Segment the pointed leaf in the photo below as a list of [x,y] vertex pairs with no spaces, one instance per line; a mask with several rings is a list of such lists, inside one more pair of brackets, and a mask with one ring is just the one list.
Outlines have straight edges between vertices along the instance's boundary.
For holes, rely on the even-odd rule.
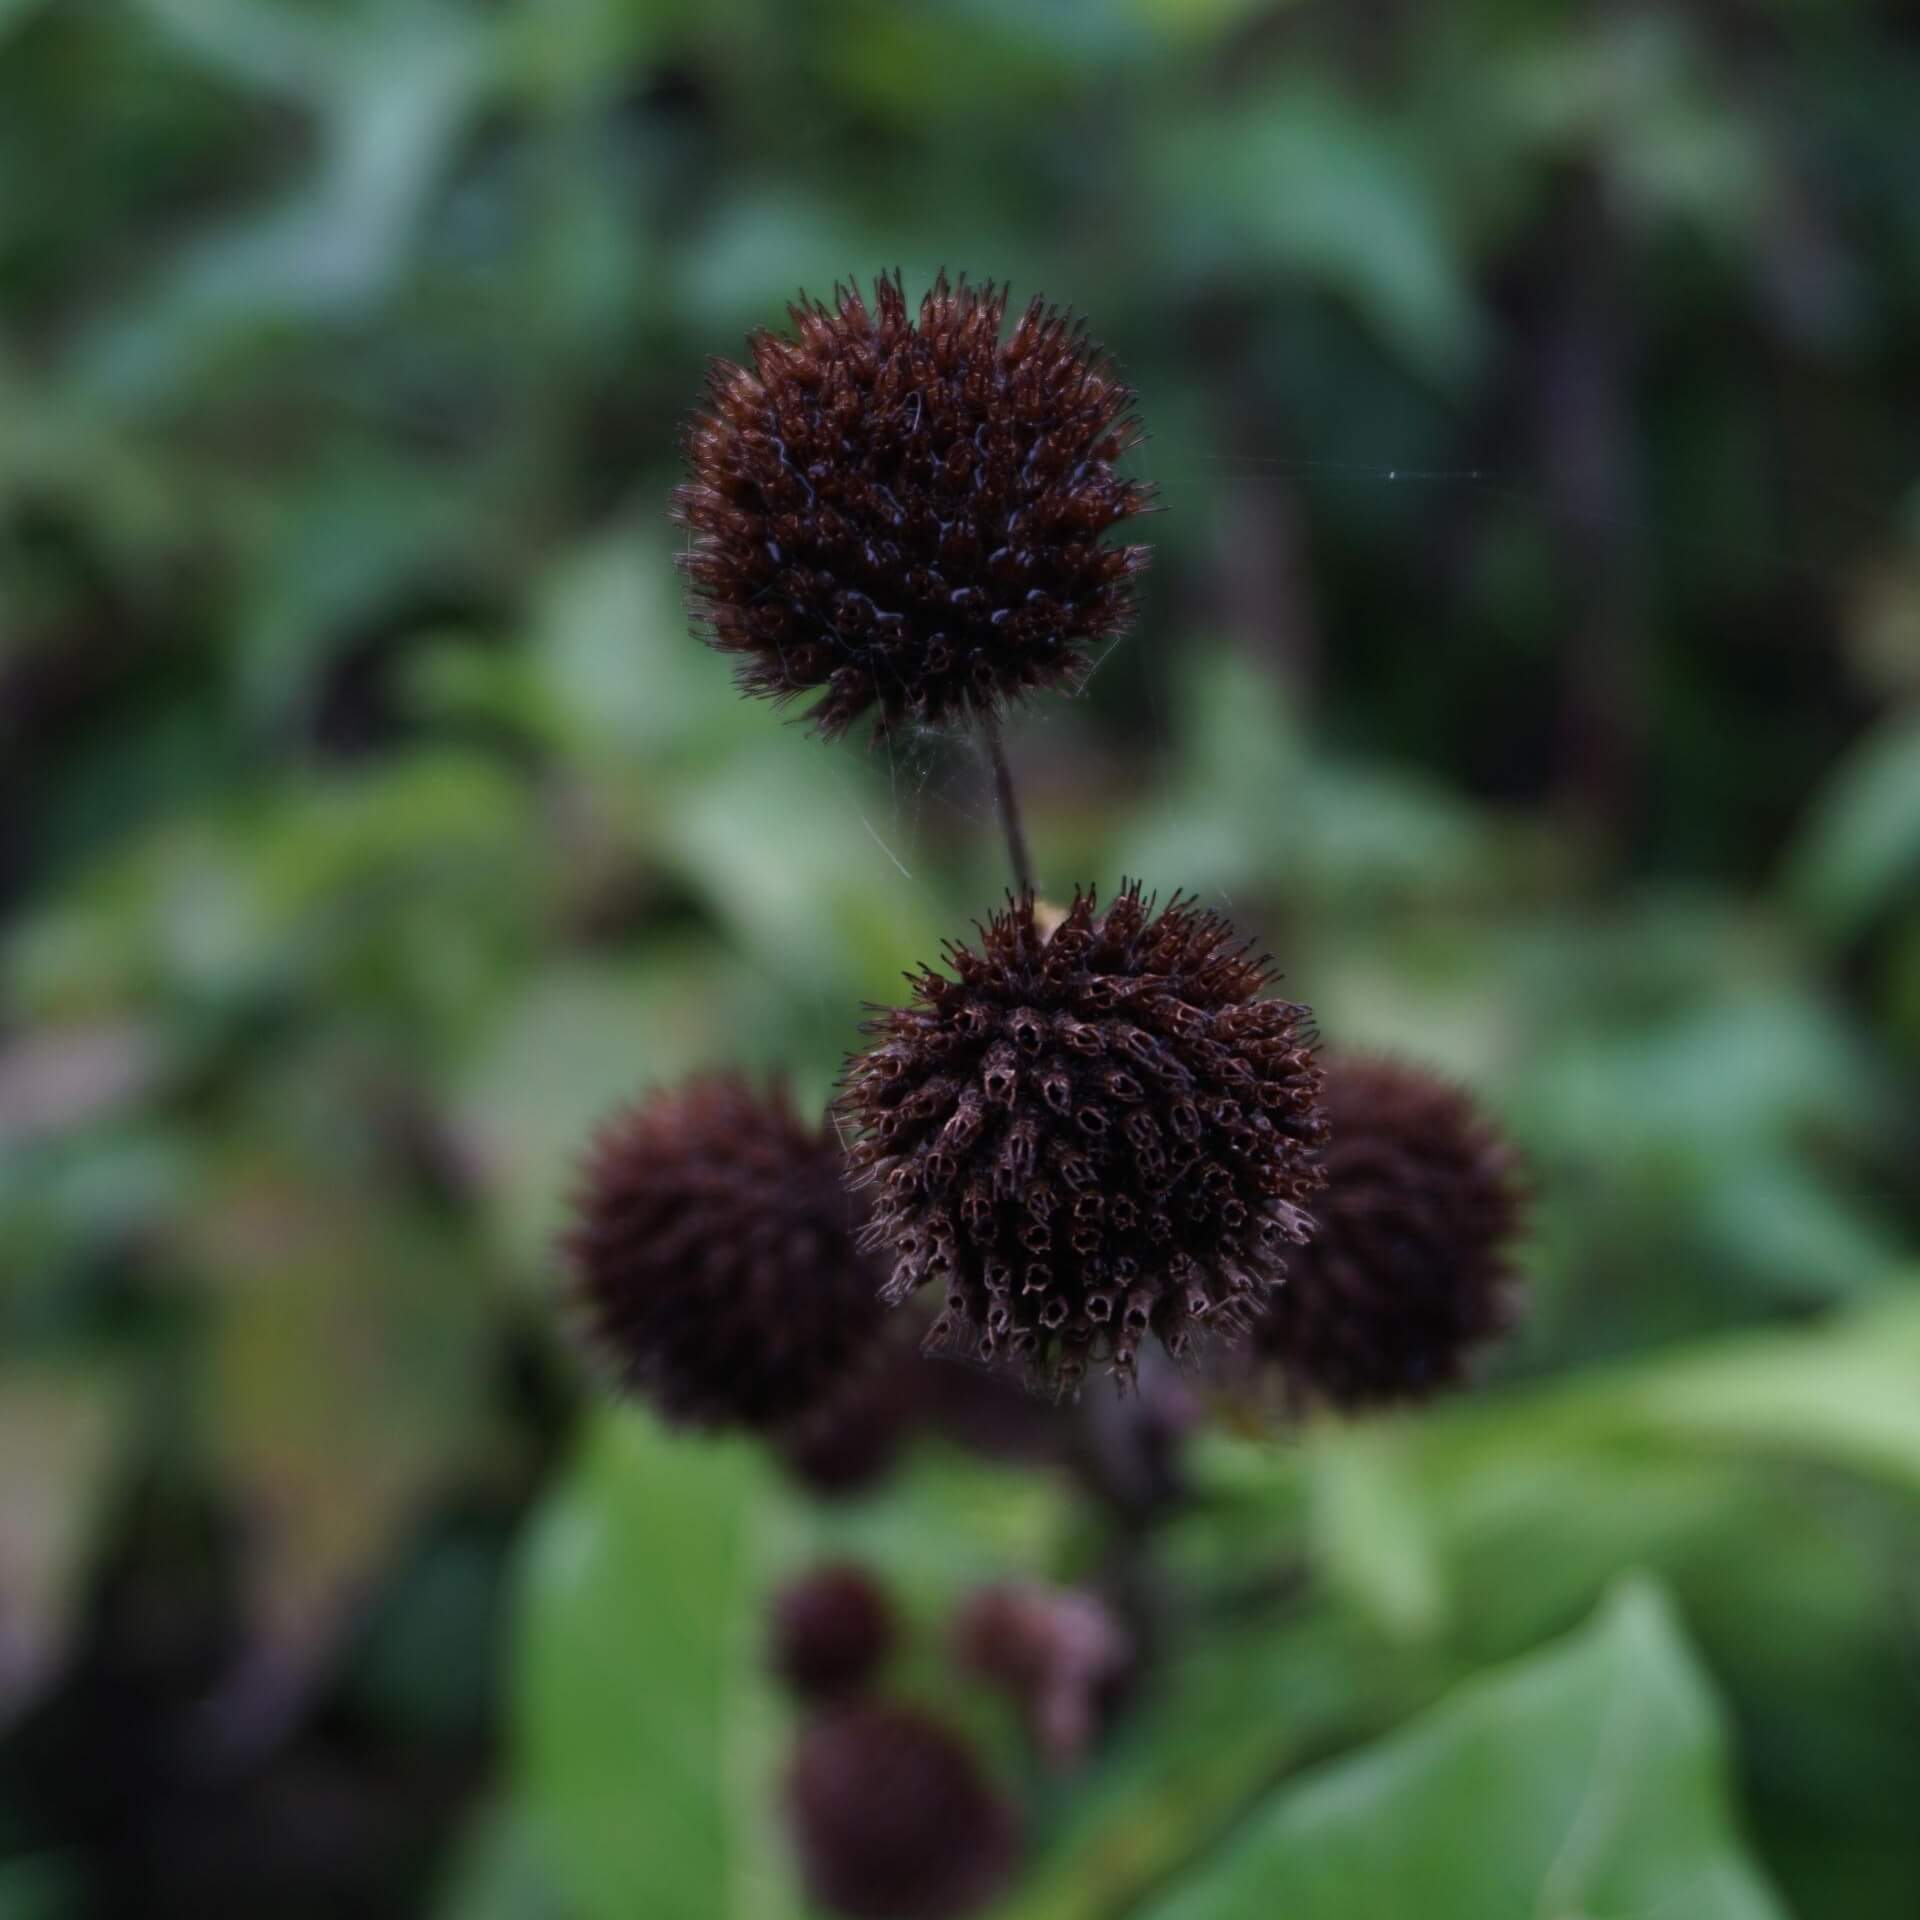
[[1653,1586],[1635,1585],[1619,1592],[1597,1621],[1569,1642],[1463,1686],[1407,1729],[1274,1795],[1232,1846],[1147,1910],[1152,1920],[1216,1920],[1225,1915],[1283,1913],[1291,1920],[1369,1920],[1417,1913],[1429,1920],[1539,1920],[1551,1916],[1675,1912],[1697,1920],[1783,1920],[1784,1910],[1739,1847],[1725,1779],[1724,1738],[1716,1705],[1665,1601]]

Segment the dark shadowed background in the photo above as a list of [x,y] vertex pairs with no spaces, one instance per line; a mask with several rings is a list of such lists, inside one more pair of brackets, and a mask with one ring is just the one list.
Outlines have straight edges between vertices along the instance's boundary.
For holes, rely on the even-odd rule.
[[[1581,1629],[1595,1700],[1700,1701],[1664,1752],[1720,1823],[1694,1836],[1685,1785],[1636,1851],[1723,1843],[1759,1891],[1713,1906],[1677,1864],[1633,1912],[1909,1920],[1920,1898],[1920,354],[1920,31],[1893,0],[1671,6],[1188,0],[570,0],[523,6],[264,0],[0,0],[0,1920],[94,1914],[784,1920],[799,1910],[768,1790],[785,1734],[752,1651],[768,1568],[837,1527],[936,1608],[966,1570],[1073,1565],[1076,1519],[1052,1481],[933,1453],[879,1501],[821,1520],[745,1455],[592,1413],[553,1314],[551,1242],[582,1133],[609,1102],[698,1065],[785,1063],[805,1100],[824,1098],[860,1015],[1005,884],[980,765],[960,739],[828,748],[735,696],[681,614],[665,503],[701,370],[797,292],[899,266],[913,298],[941,266],[1073,305],[1137,385],[1162,511],[1140,620],[1076,699],[1032,703],[1012,734],[1043,884],[1187,886],[1261,936],[1332,1042],[1395,1049],[1471,1080],[1526,1149],[1540,1197],[1530,1319],[1455,1410],[1350,1429],[1215,1428],[1179,1554],[1297,1557],[1316,1597],[1181,1667],[1077,1787],[1035,1788],[1019,1916],[1266,1915],[1277,1896],[1246,1835],[1331,1864],[1288,1910],[1340,1920],[1627,1913],[1580,1864],[1606,1841],[1615,1746],[1600,1742],[1587,1823],[1548,1850],[1487,1767],[1586,1765],[1592,1712],[1473,1745],[1425,1796],[1363,1771],[1370,1858],[1413,1863],[1401,1892],[1361,1892],[1311,1780],[1475,1672]],[[1530,1890],[1511,1905],[1416,1864],[1447,1846]]]

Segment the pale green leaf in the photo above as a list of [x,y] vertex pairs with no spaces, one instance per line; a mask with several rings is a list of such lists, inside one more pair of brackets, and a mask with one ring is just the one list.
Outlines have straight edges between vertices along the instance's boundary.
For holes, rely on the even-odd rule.
[[1147,1910],[1152,1920],[1236,1920],[1277,1913],[1303,1920],[1578,1920],[1582,1916],[1676,1913],[1694,1920],[1784,1920],[1784,1910],[1741,1849],[1725,1776],[1724,1736],[1717,1707],[1666,1603],[1655,1588],[1639,1584],[1618,1592],[1597,1621],[1570,1642],[1461,1687],[1410,1727],[1275,1794],[1234,1843]]
[[19,1374],[0,1383],[0,1728],[10,1722],[56,1674],[77,1625],[81,1585],[110,1490],[110,1472],[127,1405],[119,1382],[107,1374],[45,1371]]
[[781,1715],[759,1659],[760,1614],[772,1561],[768,1534],[780,1511],[765,1465],[745,1444],[676,1439],[638,1415],[610,1414],[593,1422],[579,1469],[542,1517],[527,1546],[515,1717],[519,1766],[535,1839],[564,1890],[587,1920],[775,1920],[795,1912],[771,1817]]
[[1399,1638],[1417,1638],[1435,1633],[1445,1618],[1447,1595],[1412,1461],[1413,1428],[1377,1423],[1338,1425],[1328,1422],[1315,1429],[1309,1456],[1312,1485],[1309,1538],[1317,1560],[1337,1586],[1385,1631]]
[[1791,855],[1785,878],[1788,897],[1809,922],[1833,938],[1856,936],[1875,915],[1898,900],[1920,901],[1920,719],[1900,712],[1854,749],[1817,803]]

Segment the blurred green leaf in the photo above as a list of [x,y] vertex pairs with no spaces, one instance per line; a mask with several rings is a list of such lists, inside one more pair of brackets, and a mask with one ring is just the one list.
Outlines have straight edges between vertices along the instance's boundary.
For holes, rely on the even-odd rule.
[[602,753],[690,755],[719,736],[743,730],[737,706],[717,691],[728,678],[723,661],[694,641],[671,565],[663,528],[622,527],[616,534],[583,547],[556,564],[545,577],[532,635],[535,662],[566,739]]
[[1404,1638],[1426,1637],[1439,1627],[1448,1603],[1438,1558],[1423,1509],[1419,1484],[1408,1458],[1418,1430],[1382,1421],[1344,1426],[1322,1422],[1313,1433],[1309,1457],[1312,1493],[1309,1544],[1331,1581],[1386,1632]]
[[1465,380],[1485,345],[1480,315],[1446,243],[1446,218],[1429,178],[1392,122],[1365,109],[1323,76],[1295,81],[1234,112],[1181,126],[1157,157],[1165,190],[1192,209],[1192,223],[1182,240],[1190,259],[1214,269],[1255,260],[1350,300],[1367,323],[1421,375],[1451,387]]
[[83,1879],[71,1856],[37,1855],[0,1862],[0,1920],[66,1920],[85,1911]]
[[1637,12],[1604,17],[1584,32],[1540,37],[1501,71],[1498,103],[1528,134],[1567,156],[1592,156],[1606,165],[1627,203],[1657,218],[1684,218],[1716,241],[1746,240],[1759,218],[1766,182],[1765,154],[1740,112],[1710,80],[1692,24],[1680,13]]
[[1739,1847],[1725,1775],[1725,1729],[1708,1686],[1659,1590],[1639,1584],[1617,1593],[1598,1620],[1571,1643],[1465,1685],[1401,1733],[1276,1793],[1227,1849],[1146,1910],[1157,1920],[1210,1920],[1224,1915],[1283,1913],[1305,1920],[1355,1920],[1419,1913],[1437,1920],[1538,1920],[1538,1916],[1681,1911],[1704,1920],[1784,1920],[1785,1911]]
[[766,1467],[745,1444],[671,1439],[642,1417],[621,1414],[594,1420],[576,1477],[545,1513],[526,1549],[515,1717],[518,1763],[543,1855],[586,1920],[628,1920],[638,1910],[670,1920],[769,1920],[799,1911],[777,1862],[772,1807],[780,1716],[757,1646],[779,1512]]
[[457,1850],[443,1890],[432,1909],[434,1920],[570,1920],[575,1909],[562,1902],[542,1853],[528,1830],[528,1820],[516,1807],[487,1804],[470,1824]]
[[1713,1354],[1652,1366],[1596,1394],[1595,1407],[1677,1438],[1753,1453],[1808,1459],[1894,1482],[1920,1494],[1920,1301],[1910,1283],[1898,1299],[1819,1329],[1790,1334],[1770,1333],[1729,1341]]
[[153,399],[202,372],[238,327],[355,310],[385,291],[399,272],[429,193],[490,73],[490,41],[479,16],[438,0],[410,0],[385,8],[350,9],[342,20],[285,4],[181,4],[179,0],[143,0],[149,14],[216,67],[288,91],[314,114],[321,157],[309,187],[182,250],[156,293],[127,316],[116,312],[90,347],[81,380],[120,402]]
[[471,1260],[452,1246],[426,1211],[403,1200],[365,1159],[365,1114],[325,1114],[342,1137],[301,1140],[286,1115],[264,1112],[209,1173],[198,1210],[184,1229],[183,1256],[219,1300],[194,1410],[206,1454],[253,1522],[245,1559],[251,1622],[263,1643],[300,1668],[322,1659],[397,1537],[448,1478],[481,1427],[478,1388],[485,1361],[485,1293]]
[[1268,0],[1127,0],[1129,5],[1140,17],[1171,38],[1199,38],[1220,35],[1259,11]]
[[[1271,1613],[1263,1617],[1256,1592],[1243,1620],[1225,1618],[1189,1635],[1139,1698],[1086,1774],[1006,1907],[1007,1920],[1100,1920],[1136,1909],[1142,1898],[1213,1845],[1263,1786],[1319,1745],[1390,1717],[1396,1705],[1432,1692],[1435,1664],[1323,1607],[1289,1619],[1283,1601],[1266,1596]],[[1239,1542],[1243,1557],[1263,1536],[1242,1531]],[[1285,1539],[1275,1531],[1264,1537],[1270,1553],[1279,1551]],[[1260,1525],[1241,1513],[1240,1526]]]
[[0,1729],[12,1722],[56,1675],[79,1617],[77,1604],[111,1488],[110,1478],[127,1410],[122,1382],[104,1370],[35,1371],[0,1376]]
[[20,26],[38,7],[47,4],[47,0],[0,0],[0,40]]
[[575,1166],[594,1126],[612,1110],[694,1070],[757,1064],[754,1033],[729,1015],[747,996],[737,964],[706,949],[661,948],[642,963],[556,965],[532,977],[491,1030],[481,1035],[455,1092],[459,1126],[487,1173],[481,1208],[495,1238],[532,1279],[545,1285]]
[[1853,750],[1821,795],[1788,858],[1782,882],[1789,901],[1819,932],[1836,941],[1857,938],[1879,913],[1902,903],[1920,902],[1920,717],[1897,712]]

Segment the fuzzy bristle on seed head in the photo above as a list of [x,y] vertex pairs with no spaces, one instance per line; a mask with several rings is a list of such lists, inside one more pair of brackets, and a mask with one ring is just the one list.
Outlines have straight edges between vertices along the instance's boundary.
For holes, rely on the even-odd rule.
[[1285,1270],[1284,1250],[1306,1238],[1325,1128],[1307,1009],[1263,995],[1272,975],[1223,919],[1175,896],[1161,913],[1130,884],[1103,911],[1083,892],[1048,937],[1029,898],[992,917],[977,948],[949,945],[950,975],[930,968],[911,978],[912,1002],[868,1023],[873,1042],[849,1062],[838,1106],[856,1133],[847,1165],[870,1202],[861,1244],[890,1265],[884,1297],[897,1302],[929,1283],[945,1295],[928,1347],[1022,1367],[1037,1387],[1072,1392],[1092,1361],[1104,1359],[1124,1387],[1149,1336],[1182,1359],[1202,1334],[1235,1339],[1251,1324]]
[[940,275],[912,315],[898,275],[877,280],[871,307],[855,287],[836,287],[832,305],[803,297],[790,311],[791,333],[751,335],[748,367],[717,361],[687,436],[690,475],[674,494],[674,518],[693,535],[683,562],[693,604],[711,645],[737,658],[742,691],[786,701],[817,694],[808,718],[828,738],[870,715],[881,734],[906,724],[937,726],[992,712],[1032,690],[1078,685],[1094,647],[1124,631],[1147,548],[1103,543],[1107,532],[1148,506],[1151,488],[1114,470],[1137,436],[1132,393],[1072,318],[1036,299],[1002,339],[1008,290]]
[[1507,1329],[1515,1317],[1519,1281],[1509,1252],[1524,1223],[1526,1196],[1514,1153],[1463,1091],[1418,1068],[1386,1060],[1350,1059],[1329,1065],[1326,1099],[1333,1138],[1325,1159],[1328,1189],[1315,1203],[1317,1229],[1257,1326],[1256,1349],[1301,1394],[1349,1411],[1421,1399],[1460,1380],[1472,1352]]
[[605,1123],[587,1155],[572,1228],[562,1243],[588,1338],[623,1386],[648,1398],[668,1419],[688,1425],[780,1431],[870,1361],[883,1319],[874,1268],[855,1248],[855,1215],[845,1190],[843,1157],[831,1133],[802,1125],[781,1086],[762,1093],[737,1075],[714,1075],[657,1093]]
[[861,1703],[839,1709],[814,1722],[800,1735],[788,1776],[788,1810],[804,1879],[813,1898],[847,1920],[955,1920],[984,1906],[1005,1886],[1019,1852],[1019,1823],[1013,1809],[984,1774],[970,1747],[936,1721],[906,1707]]

